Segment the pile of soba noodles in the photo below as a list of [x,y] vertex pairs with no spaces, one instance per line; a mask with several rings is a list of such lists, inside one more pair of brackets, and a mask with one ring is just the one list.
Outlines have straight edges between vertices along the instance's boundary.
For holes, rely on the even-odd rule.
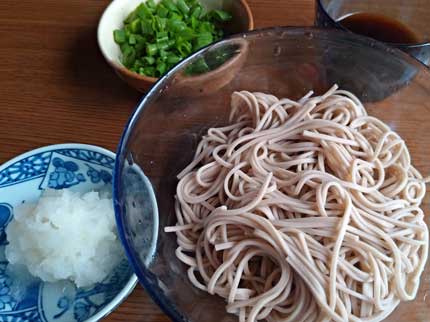
[[428,254],[428,231],[420,205],[425,194],[426,179],[413,167],[405,142],[383,122],[368,115],[362,104],[352,93],[334,87],[323,95],[312,97],[312,92],[297,101],[262,93],[236,92],[232,95],[230,125],[209,129],[199,144],[193,161],[178,176],[176,207],[177,224],[164,230],[177,233],[177,257],[188,266],[188,278],[195,287],[225,299],[227,312],[238,315],[240,321],[381,321],[395,309],[400,302],[414,299]]

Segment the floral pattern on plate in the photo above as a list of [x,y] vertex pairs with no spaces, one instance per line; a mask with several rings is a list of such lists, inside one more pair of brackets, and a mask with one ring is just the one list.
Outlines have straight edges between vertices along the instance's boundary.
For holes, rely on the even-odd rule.
[[133,288],[136,282],[136,278],[125,258],[105,280],[89,288],[76,288],[73,283],[67,281],[54,283],[46,283],[30,275],[25,268],[10,267],[5,259],[4,250],[7,243],[5,229],[13,216],[13,207],[21,203],[37,201],[44,189],[70,189],[84,191],[94,190],[112,182],[112,173],[114,166],[114,154],[101,148],[76,144],[66,144],[47,147],[35,150],[18,157],[0,167],[0,322],[6,321],[21,322],[27,321],[38,322],[72,322],[95,321],[111,311],[120,302],[113,303],[118,294],[126,287]]

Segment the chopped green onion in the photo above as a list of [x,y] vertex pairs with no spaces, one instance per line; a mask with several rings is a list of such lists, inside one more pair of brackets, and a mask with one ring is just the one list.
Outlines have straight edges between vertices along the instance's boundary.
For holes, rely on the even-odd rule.
[[209,32],[203,32],[198,35],[197,38],[195,47],[198,49],[199,49],[208,45],[212,43],[213,41],[213,37],[211,33]]
[[156,35],[156,39],[157,43],[162,42],[167,42],[169,40],[168,33],[165,31],[161,32],[158,32]]
[[179,32],[183,30],[188,27],[187,26],[186,23],[182,21],[173,19],[174,18],[170,18],[167,23],[167,27],[172,31],[175,32]]
[[139,69],[139,73],[145,75],[153,77],[155,77],[155,73],[156,69],[154,67],[148,66],[149,67],[144,67]]
[[162,0],[161,2],[168,10],[173,11],[177,11],[177,7],[176,6],[173,2],[174,1],[168,0]]
[[182,41],[178,43],[177,44],[177,48],[180,54],[184,57],[188,56],[192,51],[192,47],[191,43],[190,43],[186,41]]
[[137,42],[134,46],[136,53],[139,56],[144,55],[146,52],[145,47],[146,49],[146,45],[145,42],[141,42],[137,40]]
[[198,29],[198,27],[200,23],[198,19],[196,17],[192,16],[190,20],[191,24],[191,28],[194,30]]
[[141,20],[141,28],[142,34],[147,35],[151,35],[154,31],[153,27],[152,29],[152,24],[150,20]]
[[157,11],[156,11],[158,16],[162,18],[166,18],[168,15],[169,11],[164,5],[160,4],[157,9]]
[[129,23],[135,19],[137,18],[137,9],[136,9],[130,13],[124,21],[124,24],[128,24]]
[[141,30],[141,26],[140,19],[136,19],[131,22],[130,27],[131,32],[136,33],[137,33]]
[[157,20],[157,25],[159,29],[157,30],[161,31],[164,31],[166,27],[167,23],[167,18],[165,18],[155,17],[156,22]]
[[154,56],[157,52],[158,50],[158,46],[155,44],[147,44],[146,50],[148,55],[150,56]]
[[181,62],[181,57],[177,56],[173,54],[170,54],[167,58],[167,62],[170,64],[174,65],[178,63],[180,60]]
[[232,15],[227,12],[222,10],[213,10],[210,14],[211,17],[215,20],[219,22],[226,22],[232,19]]
[[146,4],[148,8],[152,9],[156,9],[156,5],[154,1],[155,0],[147,0],[145,4]]
[[174,43],[176,43],[174,39],[170,39],[168,42],[168,47],[170,48],[176,44]]
[[[125,67],[140,74],[154,77],[158,77],[164,74],[177,63],[195,51],[217,40],[221,39],[223,32],[220,26],[231,18],[230,14],[221,10],[205,11],[199,0],[162,0],[156,4],[154,0],[149,0],[138,5],[125,19],[123,28],[113,32],[114,41],[119,45],[122,54],[121,60]],[[202,59],[191,65],[197,74],[205,72],[223,63],[228,57],[222,52],[206,60]]]
[[143,57],[144,62],[145,62],[149,65],[153,65],[155,62],[156,61],[154,57],[150,56],[145,56],[147,57]]
[[127,48],[131,46],[127,43],[124,43],[120,45],[120,48],[123,55],[124,55],[124,53],[129,49]]
[[165,61],[167,59],[167,55],[168,55],[166,51],[162,49],[159,49],[159,54],[162,61]]
[[172,20],[183,21],[183,16],[175,12],[171,11],[168,16],[168,18]]
[[201,6],[200,2],[198,1],[200,0],[187,0],[187,4],[191,7]]
[[201,6],[198,6],[196,7],[192,10],[191,17],[198,18],[199,18],[202,12],[203,11]]
[[208,32],[213,32],[214,28],[213,24],[212,24],[209,22],[202,22],[199,26],[199,32],[203,32],[201,33]]
[[126,35],[124,30],[114,30],[114,39],[117,44],[121,44],[126,42]]
[[166,41],[160,41],[160,43],[157,39],[157,47],[159,51],[163,50],[163,51],[168,49],[169,47],[169,43],[166,39]]
[[135,45],[137,41],[136,42],[136,38],[133,34],[129,36],[128,44],[129,43],[131,45]]
[[141,3],[137,8],[136,11],[137,15],[142,19],[145,19],[152,16],[152,12],[150,10],[146,5],[145,3]]
[[136,59],[133,65],[133,69],[134,68],[138,70],[139,68],[143,66],[143,63],[140,59]]
[[187,15],[190,10],[190,9],[187,4],[186,4],[184,0],[177,0],[177,6],[180,11],[185,15]]
[[140,34],[134,34],[134,35],[136,39],[137,43],[145,43],[146,45],[146,41],[145,37],[144,37]]
[[123,53],[123,64],[127,67],[131,67],[133,64],[135,60],[136,56],[135,50],[131,47],[129,46]]
[[190,40],[194,38],[195,38],[196,35],[192,28],[187,27],[179,32],[178,31],[178,36],[183,39],[186,40]]
[[159,61],[161,62],[157,62],[158,64],[156,68],[156,69],[159,73],[159,76],[162,76],[167,70],[167,66],[165,62],[163,61]]

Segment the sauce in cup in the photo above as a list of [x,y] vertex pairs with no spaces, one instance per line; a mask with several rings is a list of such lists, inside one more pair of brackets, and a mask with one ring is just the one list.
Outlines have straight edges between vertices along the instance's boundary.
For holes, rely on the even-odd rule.
[[401,22],[392,18],[382,15],[383,14],[368,13],[362,12],[364,13],[354,13],[337,20],[343,27],[355,33],[370,37],[383,42],[402,44],[415,44],[420,42],[419,37],[407,26]]

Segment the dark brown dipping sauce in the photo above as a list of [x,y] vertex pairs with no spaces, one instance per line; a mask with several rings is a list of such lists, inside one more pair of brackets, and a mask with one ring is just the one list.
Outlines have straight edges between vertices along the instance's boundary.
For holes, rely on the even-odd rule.
[[355,33],[370,37],[383,42],[394,43],[413,44],[421,42],[418,36],[408,27],[399,21],[379,14],[367,13],[356,13],[337,21],[345,28]]

